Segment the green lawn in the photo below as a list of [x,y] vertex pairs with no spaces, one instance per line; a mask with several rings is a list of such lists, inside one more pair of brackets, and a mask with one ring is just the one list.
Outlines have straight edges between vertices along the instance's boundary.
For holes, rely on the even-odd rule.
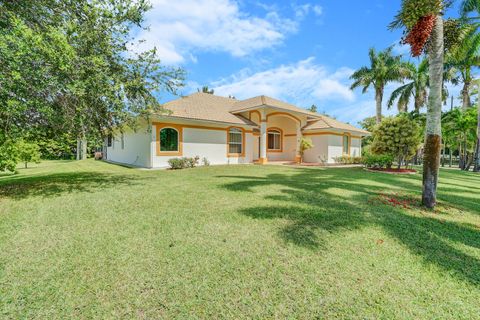
[[19,175],[0,175],[0,318],[56,319],[75,318],[314,318],[434,318],[471,319],[480,317],[480,175],[452,170],[442,170],[439,188],[440,207],[435,213],[415,208],[394,207],[378,201],[380,193],[420,196],[421,175],[396,176],[353,169],[296,168],[279,166],[216,166],[176,171],[154,171],[130,169],[90,160],[80,162],[45,162],[32,169],[21,169]]

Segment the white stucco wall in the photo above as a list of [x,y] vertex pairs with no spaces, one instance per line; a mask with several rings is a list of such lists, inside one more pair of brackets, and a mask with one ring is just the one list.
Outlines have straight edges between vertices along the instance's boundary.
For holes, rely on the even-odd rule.
[[319,160],[323,159],[327,160],[328,156],[328,137],[330,136],[324,135],[314,135],[312,136],[307,136],[305,137],[311,139],[313,144],[313,148],[306,151],[305,150],[304,159],[305,162],[317,163],[322,162]]
[[253,153],[254,141],[253,134],[249,133],[245,133],[245,157],[227,157],[227,133],[226,128],[219,130],[192,128],[185,127],[183,130],[183,154],[178,156],[158,156],[156,150],[156,130],[152,130],[151,141],[152,162],[154,167],[159,168],[168,167],[168,160],[172,158],[185,157],[191,157],[200,156],[200,163],[204,157],[213,165],[226,164],[236,164],[249,163],[253,162]]
[[343,136],[333,135],[327,135],[328,139],[328,163],[335,163],[335,162],[334,158],[343,156]]
[[352,138],[351,140],[351,144],[350,155],[353,157],[359,157],[362,155],[361,150],[361,139],[357,138]]
[[119,131],[113,135],[112,147],[106,147],[107,154],[106,155],[106,159],[110,161],[141,167],[150,167],[150,155],[149,151],[150,135],[146,123],[136,131],[127,128],[124,133],[124,147],[122,150],[121,139],[121,134]]

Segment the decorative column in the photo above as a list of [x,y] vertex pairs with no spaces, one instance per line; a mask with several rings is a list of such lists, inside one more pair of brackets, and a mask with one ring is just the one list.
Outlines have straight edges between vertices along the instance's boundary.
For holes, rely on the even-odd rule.
[[259,164],[265,164],[268,162],[267,155],[267,122],[266,117],[265,110],[261,110],[261,115],[260,136],[260,151]]
[[297,138],[296,145],[296,151],[295,162],[297,163],[301,163],[300,146],[300,142],[302,138],[301,125],[301,123],[300,122],[296,122],[296,140]]

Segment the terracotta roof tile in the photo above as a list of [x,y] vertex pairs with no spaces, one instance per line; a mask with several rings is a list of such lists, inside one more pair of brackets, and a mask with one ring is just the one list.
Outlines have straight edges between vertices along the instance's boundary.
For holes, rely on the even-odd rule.
[[233,114],[229,112],[230,109],[238,100],[198,92],[164,104],[164,108],[172,112],[168,116],[190,119],[212,121],[236,124],[257,126],[256,124],[241,116]]
[[231,112],[236,113],[252,109],[263,106],[267,106],[275,108],[283,109],[289,111],[301,113],[314,118],[318,118],[319,114],[311,112],[307,110],[282,101],[277,99],[262,95],[244,100],[238,101],[231,107]]
[[345,123],[339,121],[324,115],[320,115],[320,119],[316,121],[312,121],[307,124],[303,129],[303,130],[307,130],[330,129],[338,129],[343,130],[354,131],[363,134],[369,134],[369,132],[349,124]]

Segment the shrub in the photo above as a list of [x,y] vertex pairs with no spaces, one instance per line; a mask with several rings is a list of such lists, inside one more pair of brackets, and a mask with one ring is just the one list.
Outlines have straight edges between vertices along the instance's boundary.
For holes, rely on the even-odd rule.
[[7,170],[11,172],[16,172],[16,167],[19,160],[18,148],[16,144],[9,140],[0,143],[0,172]]
[[411,159],[416,152],[421,142],[422,134],[419,125],[414,121],[408,118],[408,116],[403,114],[395,117],[390,117],[384,118],[380,124],[375,129],[373,133],[373,142],[371,146],[371,153],[382,155],[387,154],[394,156],[398,163],[398,169],[404,161]]
[[185,167],[185,162],[183,158],[173,158],[168,160],[168,163],[171,169],[175,170],[178,169],[184,169]]
[[168,160],[168,161],[170,168],[174,170],[178,169],[193,168],[197,166],[200,158],[197,155],[196,157],[192,157],[174,158]]
[[391,167],[393,163],[393,156],[389,155],[366,155],[363,159],[363,164],[368,168],[391,168]]
[[342,155],[344,156],[336,157],[334,159],[335,163],[346,164],[361,164],[362,162],[362,157],[354,157],[347,155]]
[[38,163],[40,162],[40,158],[41,154],[40,152],[40,148],[37,144],[33,143],[30,143],[22,140],[18,142],[17,141],[18,158],[20,161],[24,163],[25,168],[27,168],[29,162]]
[[183,158],[186,164],[187,169],[188,168],[192,168],[196,167],[199,163],[199,156],[196,156],[192,158]]
[[202,160],[202,164],[205,166],[210,166],[210,162],[209,161],[205,156]]
[[299,151],[300,157],[300,161],[303,162],[303,159],[305,151],[306,151],[314,147],[314,146],[311,139],[305,138],[302,137],[300,141],[300,147]]

